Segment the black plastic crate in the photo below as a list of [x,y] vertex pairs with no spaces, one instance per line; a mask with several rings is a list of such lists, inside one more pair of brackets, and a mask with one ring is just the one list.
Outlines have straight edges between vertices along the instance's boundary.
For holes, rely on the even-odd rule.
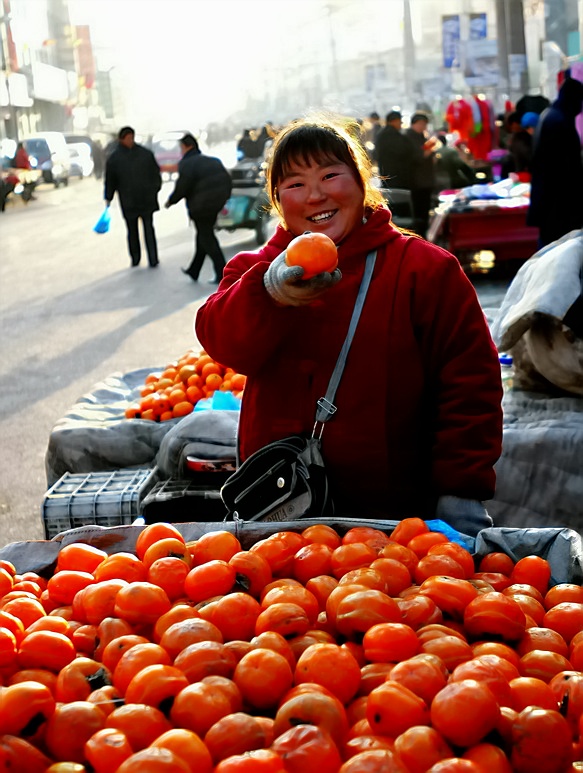
[[157,480],[157,472],[155,468],[132,470],[120,470],[82,474],[65,473],[46,493],[41,506],[45,535],[48,540],[63,531],[73,528],[89,525],[112,526],[131,524],[141,513],[142,500]]
[[142,505],[142,516],[147,524],[158,522],[170,522],[174,523],[223,521],[227,513],[225,506],[220,496],[220,487],[228,476],[215,473],[211,473],[204,482],[199,479],[169,479],[156,483],[152,489],[144,499]]

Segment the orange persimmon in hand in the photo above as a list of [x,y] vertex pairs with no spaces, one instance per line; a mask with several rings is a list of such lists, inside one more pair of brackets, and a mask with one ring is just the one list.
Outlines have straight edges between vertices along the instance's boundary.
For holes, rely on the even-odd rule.
[[306,231],[301,235],[293,239],[289,244],[286,250],[286,263],[290,266],[300,265],[304,269],[303,280],[307,280],[323,272],[331,272],[335,270],[338,264],[338,258],[336,245],[329,237],[322,233]]

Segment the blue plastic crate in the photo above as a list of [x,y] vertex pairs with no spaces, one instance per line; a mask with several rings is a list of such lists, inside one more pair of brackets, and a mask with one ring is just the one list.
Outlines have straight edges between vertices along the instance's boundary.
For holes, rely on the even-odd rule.
[[141,502],[157,481],[157,472],[155,467],[146,469],[120,470],[82,474],[65,473],[46,493],[41,506],[46,539],[51,539],[61,532],[73,528],[90,525],[111,526],[130,524],[141,512]]

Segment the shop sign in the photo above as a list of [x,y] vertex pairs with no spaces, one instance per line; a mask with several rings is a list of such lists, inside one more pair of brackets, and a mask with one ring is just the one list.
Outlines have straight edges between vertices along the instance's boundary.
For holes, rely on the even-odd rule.
[[0,73],[0,106],[5,107],[9,106],[18,107],[30,107],[33,103],[28,93],[28,86],[26,76],[20,73],[11,73],[7,78],[4,73]]
[[69,94],[67,71],[44,63],[34,62],[32,66],[33,87],[34,97],[40,99],[52,102],[66,102]]
[[486,13],[471,13],[469,16],[469,40],[477,40],[487,38],[487,17]]
[[442,39],[443,61],[443,67],[449,69],[459,66],[460,21],[460,15],[442,15]]
[[475,86],[479,87],[494,86],[498,84],[499,76],[498,51],[497,40],[485,39],[483,40],[472,40],[467,42],[465,52],[465,59],[464,74],[466,82],[469,86]]

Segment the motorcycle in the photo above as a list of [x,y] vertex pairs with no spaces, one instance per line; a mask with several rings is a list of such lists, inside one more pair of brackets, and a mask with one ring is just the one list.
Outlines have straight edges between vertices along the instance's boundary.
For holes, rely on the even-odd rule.
[[233,232],[237,229],[242,228],[254,230],[257,244],[261,246],[265,243],[267,236],[266,228],[269,217],[269,200],[265,190],[265,183],[264,160],[260,158],[241,158],[236,165],[229,170],[233,185],[230,197],[217,217],[216,229]]
[[35,170],[29,170],[14,168],[10,167],[7,162],[0,165],[0,212],[4,212],[7,201],[10,195],[20,196],[23,202],[27,203],[34,198],[33,193],[41,173]]

